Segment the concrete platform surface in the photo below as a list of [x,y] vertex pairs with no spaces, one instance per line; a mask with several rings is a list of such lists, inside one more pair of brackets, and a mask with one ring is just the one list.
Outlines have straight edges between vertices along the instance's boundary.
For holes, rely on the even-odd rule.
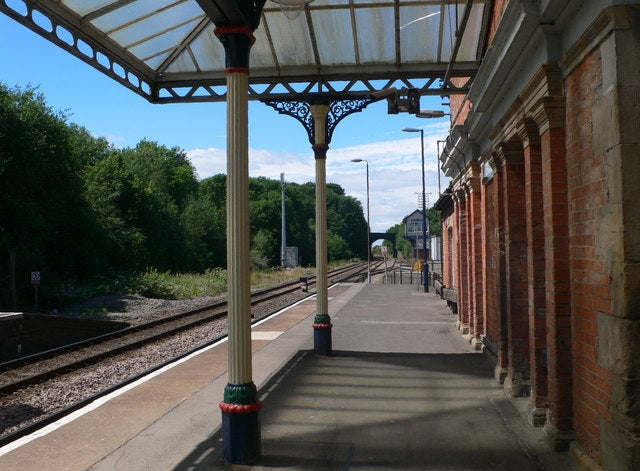
[[480,470],[528,471],[539,470],[565,471],[571,469],[568,454],[552,452],[545,444],[542,431],[529,426],[517,410],[525,399],[515,406],[493,379],[492,368],[483,354],[474,351],[456,330],[455,318],[436,295],[422,293],[411,285],[343,284],[329,290],[334,355],[330,357],[314,356],[312,324],[316,301],[308,300],[253,328],[254,379],[265,406],[261,411],[262,459],[258,466],[226,466],[222,461],[219,402],[226,382],[226,344],[219,345],[137,386],[43,436],[9,451],[0,449],[0,470],[210,470],[214,469],[293,470],[418,470],[451,471]]

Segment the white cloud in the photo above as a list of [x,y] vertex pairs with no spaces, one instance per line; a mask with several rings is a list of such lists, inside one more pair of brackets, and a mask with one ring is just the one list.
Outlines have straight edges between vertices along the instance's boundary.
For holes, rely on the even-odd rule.
[[[351,159],[366,159],[369,164],[371,230],[375,232],[381,232],[398,223],[420,205],[422,190],[420,136],[416,133],[405,138],[338,148],[330,148],[327,154],[327,181],[341,185],[347,194],[360,200],[366,215],[366,171],[364,163],[353,163]],[[299,183],[315,181],[315,161],[310,147],[307,155],[293,153],[279,153],[264,149],[249,149],[250,175],[278,179],[283,171],[287,181]],[[436,141],[445,137],[448,129],[439,123],[425,129],[424,143],[425,147],[425,182],[428,208],[438,199],[437,173],[437,150]],[[226,173],[226,157],[224,149],[211,148],[193,150],[186,152],[201,178],[205,178],[217,173]],[[449,182],[441,175],[443,191]]]
[[197,149],[186,151],[187,156],[196,170],[199,179],[204,179],[220,173],[226,173],[226,150],[212,147],[205,149]]
[[99,135],[99,136],[92,133],[91,133],[93,137],[106,139],[109,143],[115,147],[120,149],[126,146],[126,139],[125,137],[112,134],[106,135]]

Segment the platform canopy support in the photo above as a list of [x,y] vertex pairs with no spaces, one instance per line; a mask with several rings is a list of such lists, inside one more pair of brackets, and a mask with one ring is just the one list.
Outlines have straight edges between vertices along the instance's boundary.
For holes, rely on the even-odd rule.
[[313,324],[314,334],[314,352],[319,355],[331,356],[332,352],[332,326],[328,308],[328,253],[326,187],[326,157],[333,131],[338,123],[345,117],[355,112],[359,112],[376,99],[372,97],[359,97],[347,99],[334,99],[322,93],[310,95],[306,101],[264,101],[264,103],[272,107],[282,114],[286,114],[295,118],[306,128],[314,153],[316,178],[315,197],[316,225],[316,297],[317,309]]
[[216,23],[215,33],[225,48],[227,101],[227,251],[228,301],[228,348],[229,354],[228,383],[225,387],[223,401],[219,403],[222,415],[223,454],[226,462],[236,465],[248,465],[258,463],[261,453],[261,433],[259,421],[259,412],[262,406],[257,396],[257,389],[252,379],[251,335],[250,270],[249,168],[248,159],[248,91],[250,50],[255,40],[253,33],[258,23],[263,2],[236,2],[237,14],[245,20],[229,24],[223,19]]

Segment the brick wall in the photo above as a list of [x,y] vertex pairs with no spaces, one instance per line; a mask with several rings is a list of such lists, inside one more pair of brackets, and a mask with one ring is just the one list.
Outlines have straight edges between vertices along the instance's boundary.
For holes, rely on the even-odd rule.
[[600,463],[601,457],[599,419],[611,420],[609,399],[611,395],[611,373],[598,364],[598,314],[611,314],[611,302],[609,266],[596,255],[596,228],[599,222],[596,218],[599,209],[607,204],[606,162],[603,155],[595,154],[592,148],[593,123],[591,114],[593,105],[602,95],[602,68],[599,49],[595,49],[567,78],[565,83],[567,114],[567,152],[570,230],[570,265],[573,314],[574,400],[576,437],[588,454]]
[[529,351],[527,261],[526,215],[525,180],[524,159],[520,143],[513,143],[507,150],[502,174],[506,196],[504,200],[505,228],[505,245],[507,313],[508,337],[511,345],[509,349],[508,382],[506,389],[508,393],[518,396],[527,394],[529,374]]
[[[483,291],[483,308],[485,315],[485,335],[489,341],[499,349],[501,345],[500,292],[500,240],[499,236],[501,229],[499,219],[499,212],[498,177],[496,174],[492,179],[485,181],[482,186],[483,212],[482,218],[483,238],[484,263],[482,287]],[[506,357],[500,358],[499,354],[498,363],[498,368],[506,368]]]

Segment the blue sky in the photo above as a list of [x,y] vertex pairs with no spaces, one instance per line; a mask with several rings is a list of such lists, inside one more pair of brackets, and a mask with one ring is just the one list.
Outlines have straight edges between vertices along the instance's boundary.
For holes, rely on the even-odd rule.
[[[0,15],[0,81],[10,87],[38,86],[52,109],[66,111],[70,121],[85,127],[94,135],[104,137],[117,147],[133,147],[142,139],[185,149],[200,178],[226,172],[226,105],[222,103],[204,103],[153,105],[111,79],[4,15]],[[419,195],[422,190],[421,177],[420,134],[402,132],[404,126],[424,129],[426,192],[430,194],[427,201],[433,204],[438,198],[436,142],[447,137],[449,126],[448,117],[440,119],[421,119],[407,114],[387,115],[385,102],[373,103],[361,112],[347,117],[336,126],[327,156],[327,181],[341,185],[348,194],[360,200],[366,210],[366,176],[364,163],[351,163],[352,158],[368,159],[370,176],[370,214],[372,231],[383,231],[396,224],[418,207]],[[299,183],[314,181],[314,158],[305,130],[295,119],[278,113],[262,103],[251,101],[249,109],[250,172],[252,176],[263,176],[276,179],[284,171],[287,181]],[[422,97],[422,109],[443,109],[440,97],[432,98]],[[442,176],[441,189],[446,188],[447,182]]]

